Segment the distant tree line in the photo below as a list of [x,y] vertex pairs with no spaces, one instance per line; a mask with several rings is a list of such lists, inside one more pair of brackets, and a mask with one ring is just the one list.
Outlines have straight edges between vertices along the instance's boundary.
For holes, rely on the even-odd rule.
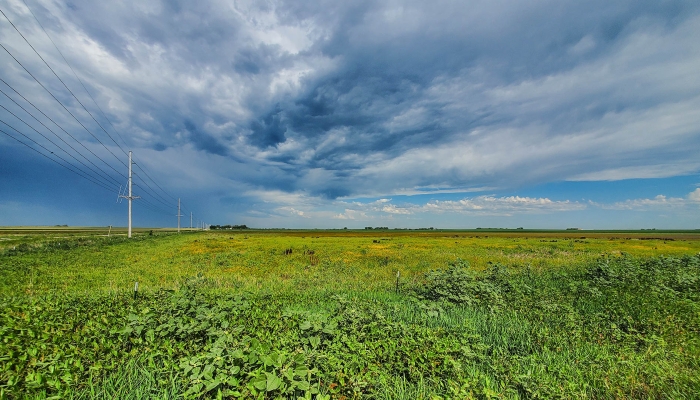
[[210,230],[231,230],[246,229],[250,229],[245,225],[211,225],[209,226]]
[[[395,230],[433,230],[436,228],[432,227],[428,227],[430,228],[392,228]],[[388,230],[391,228],[384,226],[386,227],[366,227],[363,229],[368,230]],[[346,229],[348,228],[343,228]]]

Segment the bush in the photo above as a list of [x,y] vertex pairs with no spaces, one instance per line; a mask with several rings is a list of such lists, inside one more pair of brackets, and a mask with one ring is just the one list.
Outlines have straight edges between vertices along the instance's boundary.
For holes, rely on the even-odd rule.
[[507,283],[503,277],[505,273],[505,267],[499,264],[494,264],[487,275],[480,274],[470,269],[467,261],[459,259],[448,265],[448,269],[430,271],[425,276],[425,284],[416,290],[419,298],[435,301],[444,301],[455,304],[478,305],[485,305],[491,308],[503,305],[502,288]]

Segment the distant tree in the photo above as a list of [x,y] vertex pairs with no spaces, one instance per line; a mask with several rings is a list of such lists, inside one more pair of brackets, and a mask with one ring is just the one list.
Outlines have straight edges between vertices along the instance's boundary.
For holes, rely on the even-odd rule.
[[208,227],[212,230],[224,230],[243,229],[250,229],[245,225],[232,225],[228,224],[226,225],[211,225]]

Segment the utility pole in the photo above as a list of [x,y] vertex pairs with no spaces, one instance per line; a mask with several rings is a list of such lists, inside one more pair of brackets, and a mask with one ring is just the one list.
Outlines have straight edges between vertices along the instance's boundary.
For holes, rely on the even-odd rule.
[[132,238],[132,200],[140,198],[140,196],[133,196],[132,193],[132,151],[129,151],[128,178],[128,196],[119,195],[119,197],[128,199],[128,238]]
[[192,223],[192,219],[193,215],[191,211],[190,222],[190,228],[191,230],[193,226]]
[[184,215],[181,214],[180,199],[179,197],[178,200],[178,211],[177,215],[178,219],[178,233],[180,233],[180,217]]

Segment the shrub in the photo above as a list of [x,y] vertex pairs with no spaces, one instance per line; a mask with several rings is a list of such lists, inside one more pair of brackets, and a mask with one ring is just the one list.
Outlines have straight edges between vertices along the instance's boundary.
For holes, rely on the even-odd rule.
[[505,267],[499,264],[492,266],[487,275],[480,274],[470,269],[467,261],[459,259],[454,262],[450,263],[446,269],[429,271],[425,276],[425,284],[417,289],[417,293],[420,298],[435,301],[444,301],[456,304],[477,305],[485,305],[491,308],[503,305],[502,288],[506,282],[503,277],[505,273]]

